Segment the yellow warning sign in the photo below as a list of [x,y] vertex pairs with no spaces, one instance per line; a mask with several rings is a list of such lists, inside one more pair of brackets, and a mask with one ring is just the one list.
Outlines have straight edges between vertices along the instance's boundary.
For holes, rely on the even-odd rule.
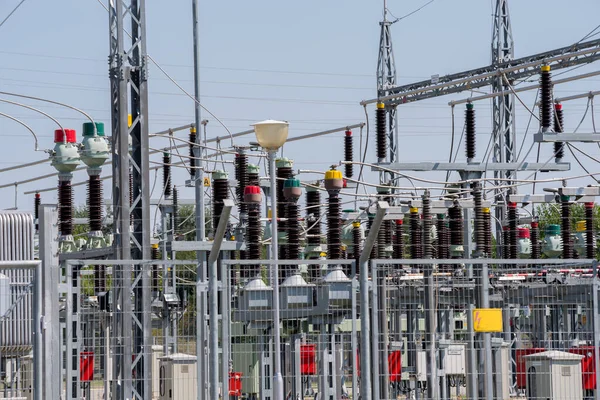
[[204,187],[210,187],[211,185],[210,178],[208,177],[204,177],[204,182],[203,180]]
[[473,310],[473,314],[474,332],[503,332],[502,314],[502,310],[495,308],[489,308],[485,309],[482,308]]

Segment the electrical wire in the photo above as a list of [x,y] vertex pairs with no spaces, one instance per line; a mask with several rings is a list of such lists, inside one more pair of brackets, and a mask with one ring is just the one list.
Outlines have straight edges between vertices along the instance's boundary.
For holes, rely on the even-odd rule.
[[[41,110],[31,106],[24,104],[12,101],[5,99],[0,99],[0,102],[4,102],[9,104],[16,105],[21,107],[26,108],[39,113],[47,117],[57,124],[61,129],[64,134],[65,130],[64,128],[60,123],[60,122],[50,115]],[[64,136],[64,142],[66,142],[66,134],[62,136]]]
[[15,6],[15,7],[1,23],[0,21],[0,27],[2,27],[7,20],[12,16],[25,1],[26,0],[20,0],[22,1]]
[[[26,124],[22,121],[10,115],[0,112],[0,115],[10,119],[18,123],[30,131],[34,138],[35,142],[35,151],[40,151],[38,145],[38,138],[36,134],[30,126]],[[45,163],[48,160],[44,160]],[[0,170],[1,173],[3,171],[1,170]]]

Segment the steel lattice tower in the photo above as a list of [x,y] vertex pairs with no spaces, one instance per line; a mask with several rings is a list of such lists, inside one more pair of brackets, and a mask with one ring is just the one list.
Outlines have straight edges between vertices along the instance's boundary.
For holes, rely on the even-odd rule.
[[[387,0],[384,0],[383,20],[380,23],[381,28],[377,72],[377,90],[379,96],[385,96],[386,90],[396,86],[396,79],[397,75],[393,51],[392,40],[390,28],[395,21],[387,21]],[[388,162],[392,163],[398,161],[397,146],[397,119],[396,106],[386,107],[388,127],[387,127],[389,144],[389,158]]]
[[[109,72],[111,93],[112,142],[113,156],[113,197],[115,244],[115,256],[122,260],[150,260],[150,234],[148,124],[147,62],[144,0],[108,0],[110,35]],[[111,346],[113,350],[113,384],[112,391],[114,399],[147,399],[152,393],[151,381],[151,298],[150,275],[143,272],[143,265],[115,265],[113,273],[113,304],[114,316]],[[130,202],[129,170],[132,174],[132,206]],[[124,24],[124,16],[130,16],[129,34]],[[130,46],[125,45],[125,35],[131,38]],[[128,123],[128,104],[131,111],[131,124]],[[133,220],[133,231],[129,229]],[[132,306],[132,291],[134,302]]]
[[[500,162],[513,163],[517,162],[517,157],[515,145],[516,139],[514,113],[514,95],[510,93],[493,98],[493,134],[494,138],[493,157],[493,162]],[[492,65],[496,66],[500,64],[514,59],[514,46],[508,4],[508,0],[497,0],[494,18],[494,25],[491,50]],[[502,76],[499,76],[492,81],[492,93],[509,92],[510,89]],[[495,178],[502,178],[513,179],[517,176],[515,171],[508,170],[495,172]],[[504,219],[504,207],[496,207],[496,218],[501,221]],[[505,195],[498,193],[496,199],[500,205],[505,203]],[[502,227],[497,225],[497,238],[502,238]],[[510,184],[509,180],[502,184]]]

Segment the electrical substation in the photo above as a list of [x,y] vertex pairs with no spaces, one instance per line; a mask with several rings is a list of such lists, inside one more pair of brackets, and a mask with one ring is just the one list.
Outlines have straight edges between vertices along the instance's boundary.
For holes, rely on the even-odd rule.
[[[600,313],[597,232],[599,224],[597,170],[587,171],[588,185],[573,184],[572,162],[582,153],[599,166],[600,133],[566,124],[570,101],[588,98],[588,106],[599,92],[590,91],[560,98],[555,87],[599,75],[600,71],[560,76],[581,66],[599,63],[600,41],[592,36],[563,47],[515,59],[508,0],[494,0],[492,59],[487,66],[407,84],[398,85],[392,42],[392,24],[385,1],[380,29],[376,95],[373,99],[355,99],[360,118],[344,122],[339,127],[292,137],[293,123],[259,117],[248,130],[212,136],[207,124],[223,123],[200,103],[197,0],[192,0],[195,74],[194,122],[155,133],[149,130],[148,70],[153,64],[177,84],[147,52],[145,0],[104,1],[109,23],[110,121],[100,121],[84,110],[77,126],[57,122],[53,146],[44,160],[0,169],[1,176],[38,163],[52,168],[53,188],[28,191],[34,211],[0,210],[0,399],[319,400],[360,399],[537,399],[600,400]],[[453,120],[450,160],[403,162],[405,153],[429,151],[402,147],[399,112],[405,105],[465,92],[448,104]],[[308,142],[318,147],[325,136],[336,137],[325,170],[297,168],[287,149]],[[518,107],[528,109],[534,133],[518,144],[514,118]],[[490,104],[493,110],[490,143],[481,142],[478,111]],[[530,151],[551,146],[551,158],[525,161]],[[531,109],[519,97],[526,91],[538,93]],[[74,187],[86,185],[87,198],[77,198]],[[465,129],[455,144],[454,120]],[[75,215],[76,204],[86,204],[84,217]],[[56,205],[43,199],[49,191],[56,193]],[[85,182],[74,178],[79,169],[87,173]],[[540,213],[542,209],[553,210],[554,220]],[[240,137],[251,137],[249,144],[235,144]],[[464,153],[464,161],[457,161],[452,152]],[[168,148],[155,143],[168,138]]]

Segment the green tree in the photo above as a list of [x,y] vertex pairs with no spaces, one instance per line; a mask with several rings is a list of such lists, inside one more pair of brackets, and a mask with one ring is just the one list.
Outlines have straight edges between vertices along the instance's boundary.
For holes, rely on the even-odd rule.
[[[548,225],[553,224],[561,224],[562,216],[560,204],[552,203],[544,203],[536,207],[536,214],[539,219],[540,230],[542,235]],[[575,226],[576,222],[585,220],[585,204],[576,203],[570,206],[571,214],[571,226]],[[594,206],[594,231],[598,231],[600,228],[600,206]]]

